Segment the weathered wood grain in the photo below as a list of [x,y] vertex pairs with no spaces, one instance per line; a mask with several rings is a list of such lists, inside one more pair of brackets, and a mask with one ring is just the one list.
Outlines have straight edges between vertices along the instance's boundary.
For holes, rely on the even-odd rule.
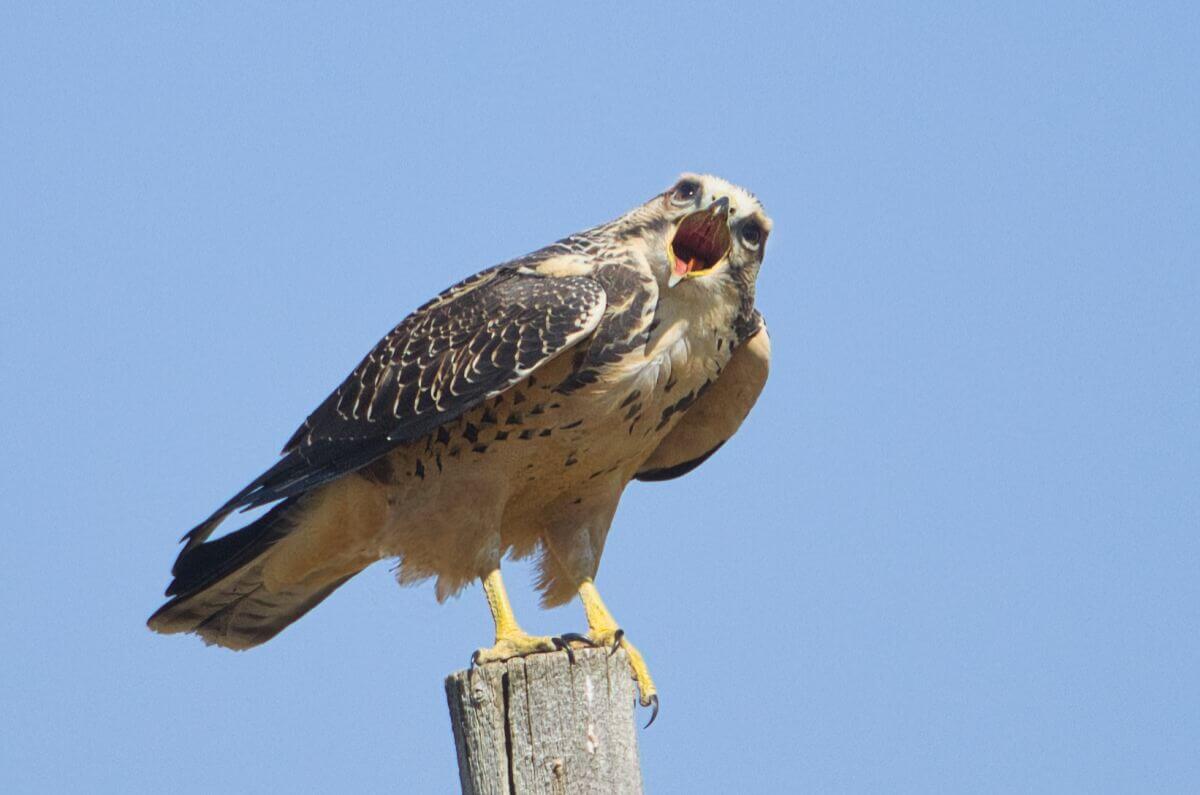
[[471,671],[460,671],[446,678],[446,689],[458,758],[462,791],[470,795],[503,795],[533,793],[642,793],[642,784],[638,756],[635,717],[636,688],[623,650],[611,655],[604,649],[577,649],[573,665],[565,652],[540,654],[482,666]]

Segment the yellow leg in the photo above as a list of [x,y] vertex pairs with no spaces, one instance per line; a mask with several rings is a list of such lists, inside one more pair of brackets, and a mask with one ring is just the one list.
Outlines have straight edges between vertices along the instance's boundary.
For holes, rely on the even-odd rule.
[[564,642],[558,638],[530,636],[522,630],[517,621],[508,598],[501,576],[500,569],[496,568],[483,578],[483,587],[495,625],[495,645],[477,650],[472,657],[473,664],[482,664],[540,652],[554,651],[565,646]]
[[588,578],[579,585],[578,592],[584,607],[589,627],[588,638],[597,645],[613,647],[619,644],[625,651],[639,688],[641,705],[646,707],[654,706],[654,714],[649,722],[653,722],[658,710],[658,698],[657,691],[641,653],[626,639],[623,632],[601,598],[592,580]]

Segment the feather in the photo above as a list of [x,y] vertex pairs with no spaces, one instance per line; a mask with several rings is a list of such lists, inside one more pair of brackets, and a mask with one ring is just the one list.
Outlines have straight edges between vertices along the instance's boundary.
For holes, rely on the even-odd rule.
[[248,509],[298,495],[371,463],[398,445],[420,438],[514,385],[592,332],[607,306],[605,290],[594,280],[583,276],[547,277],[507,265],[484,271],[452,287],[410,315],[381,340],[344,382],[311,414],[284,447],[283,458],[230,499],[203,522],[185,534],[182,557],[205,540],[228,514],[240,508]]

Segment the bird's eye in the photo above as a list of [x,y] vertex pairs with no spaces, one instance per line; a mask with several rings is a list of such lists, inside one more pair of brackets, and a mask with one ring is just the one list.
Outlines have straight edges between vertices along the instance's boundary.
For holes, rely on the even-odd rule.
[[744,243],[750,248],[757,248],[761,241],[762,237],[762,228],[755,222],[752,221],[747,223],[742,227],[741,236]]
[[672,196],[673,200],[679,203],[687,203],[693,201],[699,193],[701,188],[697,182],[689,180],[684,180],[677,185],[674,190]]

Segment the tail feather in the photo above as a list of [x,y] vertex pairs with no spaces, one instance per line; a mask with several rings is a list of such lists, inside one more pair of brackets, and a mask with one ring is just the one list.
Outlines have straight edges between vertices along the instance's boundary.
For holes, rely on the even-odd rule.
[[179,555],[172,569],[173,580],[166,590],[167,596],[198,591],[224,577],[265,552],[294,528],[297,509],[297,497],[280,503],[249,525],[212,541],[185,548]]
[[173,597],[149,618],[148,625],[152,630],[167,634],[185,632],[197,634],[207,643],[238,649],[249,648],[267,641],[309,611],[357,572],[352,572],[335,580],[268,589],[264,581],[264,568],[276,543],[297,528],[303,509],[296,497],[284,501],[247,526],[220,538],[183,550],[172,569],[174,579],[165,593]]

